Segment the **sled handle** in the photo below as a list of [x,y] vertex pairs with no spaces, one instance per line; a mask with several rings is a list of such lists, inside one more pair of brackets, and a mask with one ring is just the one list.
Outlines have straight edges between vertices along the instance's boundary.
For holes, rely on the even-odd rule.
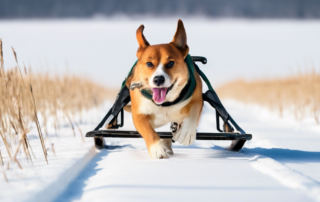
[[207,64],[207,59],[205,57],[199,56],[191,56],[191,57],[194,63],[195,62],[201,62],[203,64]]

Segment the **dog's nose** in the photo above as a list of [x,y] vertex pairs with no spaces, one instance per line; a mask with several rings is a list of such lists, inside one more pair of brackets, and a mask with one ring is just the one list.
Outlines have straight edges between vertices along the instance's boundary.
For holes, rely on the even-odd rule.
[[162,76],[158,76],[154,77],[153,81],[155,85],[160,86],[163,84],[164,84],[165,80],[165,77],[161,75]]

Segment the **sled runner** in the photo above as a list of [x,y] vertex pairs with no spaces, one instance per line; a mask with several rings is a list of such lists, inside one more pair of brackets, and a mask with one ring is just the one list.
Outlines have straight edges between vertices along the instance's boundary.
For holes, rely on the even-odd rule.
[[[186,58],[186,62],[189,66],[193,65],[195,69],[207,85],[209,90],[205,93],[203,93],[203,100],[209,103],[216,110],[216,126],[219,133],[212,133],[198,132],[196,136],[196,140],[233,140],[228,150],[239,151],[243,147],[246,141],[252,139],[252,134],[246,134],[244,130],[239,126],[225,109],[216,93],[213,89],[209,81],[203,72],[199,68],[195,62],[200,62],[205,65],[207,62],[206,58],[197,56],[191,57],[189,54]],[[87,133],[85,137],[93,137],[96,148],[101,149],[104,147],[104,138],[143,138],[137,131],[133,131],[113,130],[124,126],[124,112],[123,107],[127,105],[130,101],[130,95],[129,90],[125,84],[126,80],[125,80],[119,93],[118,94],[114,104],[99,124],[94,130]],[[171,123],[171,132],[157,132],[161,139],[171,139],[176,129],[176,123]],[[177,102],[183,100],[190,91],[186,88],[185,92],[181,92],[180,96],[177,98]],[[106,130],[99,130],[106,122],[110,129]],[[175,104],[175,102],[171,103],[164,103],[160,106],[165,107]],[[223,129],[220,128],[220,119],[223,119]],[[226,125],[233,132],[226,131]],[[131,72],[136,63],[135,62],[129,74],[129,76]],[[118,117],[120,114],[120,123],[118,123]],[[146,91],[145,96],[146,98],[148,96]]]

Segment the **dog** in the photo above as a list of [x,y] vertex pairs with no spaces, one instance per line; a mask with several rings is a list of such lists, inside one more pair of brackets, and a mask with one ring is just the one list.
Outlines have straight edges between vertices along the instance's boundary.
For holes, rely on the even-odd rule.
[[[166,102],[174,102],[188,83],[190,77],[185,59],[189,52],[189,48],[187,44],[187,37],[183,22],[179,20],[175,34],[172,41],[166,44],[150,45],[143,33],[144,25],[141,25],[136,32],[136,36],[139,46],[136,55],[138,60],[130,75],[127,77],[126,85],[130,90],[131,103],[125,107],[126,111],[132,112],[133,121],[136,129],[144,139],[151,158],[156,159],[169,158],[169,155],[173,155],[172,144],[172,139],[160,139],[155,129],[168,123],[172,123],[171,127],[173,132],[173,140],[184,145],[190,145],[196,140],[196,132],[203,106],[202,91],[202,81],[196,70],[194,70],[194,76],[196,84],[192,94],[189,98],[181,102],[168,106],[160,106]],[[148,91],[152,94],[152,99],[148,99],[140,93],[142,88]]]

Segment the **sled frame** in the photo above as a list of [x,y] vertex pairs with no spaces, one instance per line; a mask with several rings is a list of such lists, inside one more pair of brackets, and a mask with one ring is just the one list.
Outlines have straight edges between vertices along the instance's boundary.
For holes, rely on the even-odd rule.
[[[240,151],[244,145],[246,141],[252,139],[252,134],[246,134],[244,130],[238,125],[226,110],[222,104],[218,96],[215,91],[212,89],[203,94],[203,100],[209,103],[215,109],[216,113],[216,128],[219,133],[210,133],[198,132],[196,136],[196,140],[232,140],[231,144],[228,149],[232,151]],[[99,124],[94,130],[87,133],[85,137],[93,137],[94,139],[95,147],[98,149],[103,149],[105,144],[104,138],[142,138],[142,136],[136,131],[113,130],[124,126],[124,112],[123,107],[127,105],[130,101],[130,95],[129,90],[125,85],[118,94],[114,104],[112,108],[108,112]],[[194,62],[200,62],[205,65],[207,62],[206,58],[199,56],[192,56],[192,59],[196,68],[200,68]],[[171,132],[157,132],[161,139],[172,139],[173,135]],[[99,130],[106,122],[110,129],[106,130]],[[226,125],[233,131],[235,127],[236,132],[227,132],[225,130],[225,125]],[[224,123],[223,129],[220,128],[220,119],[222,119]],[[120,122],[118,125],[118,117],[120,114]]]

